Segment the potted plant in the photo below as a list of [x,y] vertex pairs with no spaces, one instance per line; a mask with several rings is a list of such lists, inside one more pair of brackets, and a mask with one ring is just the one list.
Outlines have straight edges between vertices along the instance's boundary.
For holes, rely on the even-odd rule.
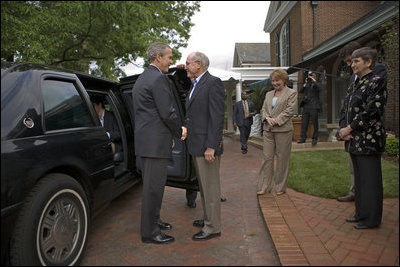
[[[293,125],[293,135],[292,140],[295,141],[301,139],[301,130],[302,118],[300,114],[296,114],[291,118]],[[307,131],[307,137],[311,137],[313,133],[313,125],[310,119]]]

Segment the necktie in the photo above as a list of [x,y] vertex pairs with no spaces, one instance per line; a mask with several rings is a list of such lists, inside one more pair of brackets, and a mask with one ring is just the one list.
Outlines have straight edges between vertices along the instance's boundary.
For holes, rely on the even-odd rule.
[[244,113],[244,117],[247,118],[249,117],[249,113],[248,104],[246,100],[241,101],[243,102]]
[[193,93],[197,84],[197,80],[194,80],[192,89],[189,96],[189,99],[191,99]]

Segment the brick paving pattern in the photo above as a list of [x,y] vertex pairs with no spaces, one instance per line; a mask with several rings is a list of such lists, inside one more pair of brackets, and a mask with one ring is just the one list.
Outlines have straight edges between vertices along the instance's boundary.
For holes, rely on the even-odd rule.
[[135,186],[113,201],[110,206],[93,221],[86,251],[81,266],[117,265],[121,266],[125,265],[148,266],[154,265],[161,266],[203,266],[207,265],[226,266],[255,266],[259,265],[278,266],[280,263],[270,236],[268,232],[258,203],[258,199],[255,192],[260,161],[259,155],[255,153],[258,149],[250,147],[248,154],[244,155],[240,154],[240,144],[229,138],[225,138],[225,151],[222,157],[221,166],[221,186],[223,195],[227,197],[227,201],[222,203],[222,236],[205,241],[192,241],[191,237],[201,229],[191,225],[194,219],[201,219],[202,213],[200,196],[196,199],[197,206],[194,210],[186,206],[185,190],[170,187],[166,187],[161,214],[163,220],[172,224],[173,229],[164,232],[175,237],[175,242],[167,245],[147,244],[142,243],[140,237],[141,184]]
[[[353,215],[355,202],[347,203],[306,195],[290,189],[283,195],[267,194],[257,197],[256,190],[259,169],[262,159],[262,153],[259,143],[249,147],[249,154],[241,155],[240,144],[236,139],[227,137],[224,141],[225,150],[221,163],[221,179],[222,193],[229,201],[222,203],[222,237],[196,243],[190,239],[199,229],[192,226],[192,220],[201,218],[202,213],[199,196],[197,200],[197,208],[191,209],[186,206],[185,190],[166,187],[161,214],[162,219],[172,224],[174,229],[165,232],[175,237],[175,242],[167,245],[143,244],[140,240],[140,215],[141,185],[137,185],[118,198],[97,218],[93,222],[86,253],[80,265],[136,265],[183,266],[196,265],[237,266],[254,265],[274,266],[278,265],[291,266],[365,266],[369,265],[380,266],[399,266],[399,199],[384,199],[383,219],[380,227],[375,229],[355,230],[352,223],[346,223],[345,219]],[[319,142],[316,148],[322,149],[324,142]],[[303,149],[294,144],[295,149]],[[312,146],[303,148],[313,150]]]

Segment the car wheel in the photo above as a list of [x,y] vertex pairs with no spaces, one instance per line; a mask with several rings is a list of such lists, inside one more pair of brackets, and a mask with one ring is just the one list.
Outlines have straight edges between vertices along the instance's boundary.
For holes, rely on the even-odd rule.
[[17,218],[10,245],[10,259],[12,265],[74,265],[79,261],[87,242],[87,236],[89,224],[89,219],[88,202],[85,192],[80,184],[70,176],[58,173],[54,173],[46,176],[37,183],[24,202]]

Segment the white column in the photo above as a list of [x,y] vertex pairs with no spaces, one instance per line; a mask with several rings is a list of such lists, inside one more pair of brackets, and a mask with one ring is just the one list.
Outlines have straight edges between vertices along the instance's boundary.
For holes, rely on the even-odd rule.
[[242,84],[242,80],[238,80],[240,81],[236,84],[236,102],[241,101]]
[[227,100],[226,98],[227,114],[227,132],[233,133],[234,132],[232,116],[233,116],[233,110],[232,99],[232,95],[234,88],[230,86],[227,86],[226,90],[226,94]]
[[[240,81],[236,84],[236,102],[241,101],[242,85],[242,80],[238,80]],[[239,129],[237,126],[236,133],[236,134],[240,134]]]

